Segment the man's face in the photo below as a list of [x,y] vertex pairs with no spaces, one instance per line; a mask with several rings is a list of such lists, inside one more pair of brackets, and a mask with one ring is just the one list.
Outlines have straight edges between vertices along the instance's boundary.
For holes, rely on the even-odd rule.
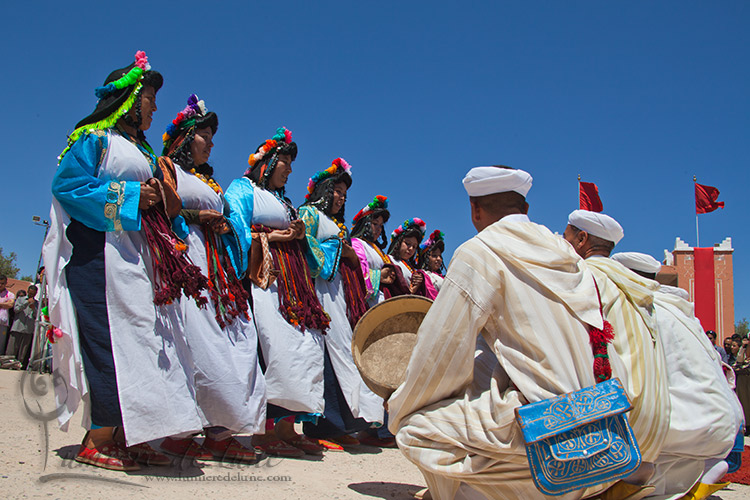
[[4,291],[6,289],[7,283],[7,279],[1,279],[0,282],[0,292]]
[[716,338],[715,334],[711,333],[707,333],[707,336],[710,342],[715,345]]
[[726,338],[723,344],[725,351],[729,352],[731,350],[732,342],[731,338]]

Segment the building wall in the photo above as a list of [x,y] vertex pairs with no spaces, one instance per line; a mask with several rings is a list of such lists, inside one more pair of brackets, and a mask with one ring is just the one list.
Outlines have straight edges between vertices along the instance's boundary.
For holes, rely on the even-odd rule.
[[[726,238],[723,242],[714,246],[714,268],[715,284],[716,324],[718,337],[722,340],[734,334],[733,262],[732,261],[733,249],[731,245],[731,238]],[[673,252],[674,264],[678,278],[678,286],[689,292],[692,301],[694,299],[694,262],[693,247],[689,246],[678,237]]]

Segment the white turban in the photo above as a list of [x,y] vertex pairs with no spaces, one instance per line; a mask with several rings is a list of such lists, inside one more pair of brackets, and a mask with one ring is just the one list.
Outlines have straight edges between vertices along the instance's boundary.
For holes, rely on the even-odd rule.
[[470,197],[479,197],[497,193],[509,192],[513,191],[525,197],[530,189],[532,184],[532,176],[523,170],[495,167],[491,166],[474,167],[467,173],[463,180],[463,184],[467,192]]
[[604,214],[585,210],[575,210],[569,215],[568,224],[585,231],[592,235],[596,236],[616,244],[621,240],[624,235],[624,231],[618,222],[611,217]]
[[620,263],[629,269],[645,273],[654,274],[658,273],[661,269],[661,263],[651,256],[643,253],[635,252],[620,252],[611,256],[612,259]]

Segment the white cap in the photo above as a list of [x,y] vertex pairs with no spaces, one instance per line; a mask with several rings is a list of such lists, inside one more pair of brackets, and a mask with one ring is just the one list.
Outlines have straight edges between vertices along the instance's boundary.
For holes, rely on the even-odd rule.
[[497,193],[509,192],[513,191],[525,197],[530,189],[532,184],[532,179],[531,175],[522,170],[489,166],[474,167],[467,173],[463,180],[464,187],[470,197],[479,197]]
[[635,252],[621,252],[612,255],[610,258],[620,263],[629,269],[651,274],[657,274],[661,269],[661,263],[651,256],[643,253]]
[[604,214],[585,210],[575,210],[569,215],[568,224],[576,227],[589,233],[590,234],[612,242],[616,244],[623,238],[624,232],[619,223],[611,217]]

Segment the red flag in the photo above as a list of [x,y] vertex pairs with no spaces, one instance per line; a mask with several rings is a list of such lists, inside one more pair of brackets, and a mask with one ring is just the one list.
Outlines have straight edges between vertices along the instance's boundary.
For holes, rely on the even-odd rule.
[[598,188],[595,183],[581,182],[579,181],[579,209],[595,212],[602,212],[603,208],[603,205],[598,193]]
[[695,189],[696,214],[708,213],[725,206],[724,202],[718,202],[717,199],[719,195],[719,191],[716,187],[698,184],[696,181]]

